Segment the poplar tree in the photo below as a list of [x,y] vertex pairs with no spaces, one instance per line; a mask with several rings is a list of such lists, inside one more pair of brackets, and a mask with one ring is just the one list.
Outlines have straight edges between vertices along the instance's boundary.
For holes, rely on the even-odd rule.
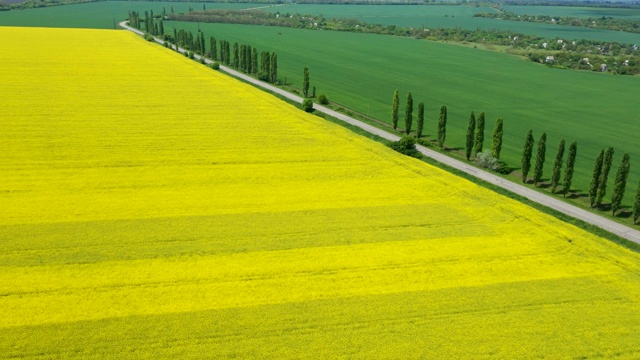
[[539,140],[538,144],[537,151],[536,161],[534,169],[533,178],[534,186],[536,186],[542,177],[543,173],[543,169],[546,156],[546,137],[547,139],[546,133],[542,133]]
[[174,28],[174,34],[175,50],[178,51],[179,51],[178,39],[177,30],[178,29]]
[[233,66],[236,70],[238,68],[239,64],[239,49],[238,44],[236,41],[233,45]]
[[413,101],[411,93],[408,93],[406,105],[405,118],[405,130],[407,135],[410,134],[413,118]]
[[526,135],[521,162],[522,166],[522,182],[525,183],[527,182],[527,178],[531,165],[531,160],[534,141],[531,128]]
[[447,112],[447,107],[443,105],[442,107],[441,105],[438,127],[438,140],[437,138],[438,146],[442,149],[444,149],[444,143],[446,138],[446,134]]
[[271,66],[270,73],[271,79],[271,83],[275,83],[277,80],[277,67],[278,69],[277,60],[277,55],[274,51],[271,55],[270,66]]
[[600,179],[598,183],[598,188],[596,196],[596,209],[600,206],[603,199],[606,193],[606,189],[607,185],[608,177],[612,164],[613,159],[614,151],[613,147],[608,147],[605,153],[601,174]]
[[492,150],[491,150],[493,158],[499,159],[501,151],[502,146],[503,130],[503,120],[499,117],[496,122],[496,125],[494,129],[493,135]]
[[206,52],[206,46],[205,37],[203,32],[200,32],[199,43],[200,41],[200,54],[204,55]]
[[309,71],[307,67],[304,67],[303,74],[303,93],[305,98],[308,97],[309,87],[310,86],[309,81]]
[[218,60],[217,55],[217,49],[216,40],[212,35],[210,38],[210,53],[211,59],[216,60]]
[[637,224],[640,219],[640,181],[639,183],[633,208],[632,216],[634,225]]
[[478,116],[476,122],[475,136],[474,145],[474,154],[482,153],[483,149],[484,136],[485,124],[485,115],[483,111]]
[[465,153],[467,161],[468,160],[470,160],[473,151],[474,143],[474,139],[476,123],[474,112],[472,111],[470,115],[467,131],[466,136],[466,149],[465,147],[466,153]]
[[567,192],[570,190],[575,164],[577,152],[577,145],[576,140],[570,144],[569,149],[567,160],[567,165],[565,171],[563,183],[563,197],[566,197]]
[[627,180],[630,168],[630,158],[628,153],[624,153],[622,158],[621,163],[617,171],[614,186],[611,203],[612,216],[621,208],[622,201],[624,194]]
[[246,61],[245,59],[246,65],[245,63],[246,68],[246,72],[247,74],[251,74],[254,72],[253,68],[253,64],[252,57],[253,55],[251,46],[247,45],[246,48]]
[[399,94],[397,88],[394,92],[393,98],[392,109],[392,121],[394,132],[397,128],[398,121],[399,101]]
[[251,54],[251,66],[252,74],[256,75],[258,72],[258,55],[257,48],[253,46],[253,50]]
[[270,61],[270,53],[266,51],[262,51],[264,52],[261,52],[261,71],[259,75],[260,79],[261,80],[265,81],[269,81],[270,77],[270,72],[271,68]]
[[225,40],[221,39],[223,40],[219,40],[219,61],[221,64],[225,64],[224,59],[225,59],[224,46]]
[[592,209],[596,204],[596,199],[599,182],[601,175],[603,165],[604,155],[604,148],[599,154],[594,165],[592,176],[592,180],[590,184],[589,192],[590,206]]
[[423,135],[422,134],[424,123],[424,104],[425,103],[421,102],[418,105],[417,120],[416,137],[419,138]]
[[559,183],[562,167],[565,147],[565,141],[563,137],[560,141],[553,168],[551,180],[551,190],[553,194]]

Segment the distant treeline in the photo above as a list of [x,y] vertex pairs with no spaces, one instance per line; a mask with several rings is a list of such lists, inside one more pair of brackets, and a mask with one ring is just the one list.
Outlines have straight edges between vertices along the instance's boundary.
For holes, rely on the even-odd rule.
[[517,14],[509,12],[504,12],[500,13],[480,13],[474,14],[474,17],[491,18],[496,19],[516,21],[562,25],[619,31],[635,33],[640,33],[640,25],[637,20],[627,20],[604,16],[595,18],[593,17],[584,18],[572,17],[562,17],[546,15],[533,15]]
[[578,7],[588,7],[611,8],[640,8],[640,1],[628,2],[604,1],[554,1],[542,0],[538,1],[534,0],[523,1],[519,0],[507,0],[502,3],[506,5],[523,6],[560,6],[565,7],[569,6]]

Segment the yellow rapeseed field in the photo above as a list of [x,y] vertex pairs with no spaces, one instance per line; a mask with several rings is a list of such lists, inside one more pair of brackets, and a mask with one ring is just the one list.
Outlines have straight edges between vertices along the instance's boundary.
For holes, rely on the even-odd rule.
[[0,298],[0,358],[363,358],[640,358],[640,256],[588,233],[425,163],[409,158],[304,112],[271,96],[124,31],[9,28],[0,28]]

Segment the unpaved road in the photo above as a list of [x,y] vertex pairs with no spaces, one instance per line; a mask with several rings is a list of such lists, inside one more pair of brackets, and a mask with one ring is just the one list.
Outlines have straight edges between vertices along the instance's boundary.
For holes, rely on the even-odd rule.
[[[640,231],[634,229],[572,205],[550,196],[543,194],[519,184],[512,182],[463,162],[449,157],[420,145],[417,145],[417,150],[428,157],[448,166],[464,172],[470,175],[524,197],[530,200],[575,218],[594,225],[628,240],[640,244]],[[400,137],[315,103],[313,109],[360,128],[370,133],[391,141],[398,141]],[[262,88],[278,94],[298,103],[302,102],[303,98],[234,70],[221,65],[220,70]],[[119,26],[143,36],[141,31],[127,26],[125,22],[121,22]],[[164,44],[162,40],[155,38],[156,43]],[[206,63],[211,64],[211,60],[205,59]],[[179,48],[181,53],[186,50]],[[199,60],[200,56],[194,55]]]

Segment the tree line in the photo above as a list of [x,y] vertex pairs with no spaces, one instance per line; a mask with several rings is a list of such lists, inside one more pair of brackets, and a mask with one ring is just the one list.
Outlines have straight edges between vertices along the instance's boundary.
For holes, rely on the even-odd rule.
[[140,18],[140,13],[135,11],[129,11],[129,25],[152,35],[161,37],[167,44],[172,43],[174,50],[179,51],[179,47],[188,51],[184,54],[191,58],[196,54],[206,57],[258,78],[263,81],[274,83],[278,82],[278,55],[274,52],[264,51],[260,52],[260,62],[258,62],[258,49],[247,44],[231,43],[226,40],[218,40],[212,35],[209,39],[207,52],[207,42],[203,31],[199,30],[195,35],[190,31],[174,28],[173,35],[165,33],[163,18],[167,17],[165,11],[160,15],[154,15],[152,11],[145,11],[144,18]]
[[[504,125],[502,118],[497,119],[493,132],[491,149],[484,151],[485,115],[483,111],[476,116],[473,110],[470,114],[465,139],[465,158],[469,161],[473,160],[478,166],[499,171]],[[570,192],[576,163],[578,146],[576,141],[570,142],[565,162],[565,152],[566,142],[563,137],[559,142],[549,182],[551,193],[555,194],[557,189],[565,197]],[[531,181],[536,188],[542,180],[547,148],[547,135],[543,132],[538,139],[534,164],[532,163],[534,152],[535,142],[532,128],[526,133],[521,160],[521,181],[526,184]],[[591,208],[605,210],[602,203],[607,191],[607,181],[613,162],[614,148],[610,147],[600,151],[595,163],[591,182],[588,194]],[[609,207],[614,217],[622,208],[622,202],[630,169],[630,154],[624,152],[616,174]],[[405,139],[412,133],[414,101],[411,93],[407,94],[405,109],[404,125],[406,137],[400,142],[393,143],[391,147],[405,154],[414,155],[415,143]],[[441,105],[437,125],[436,144],[441,150],[445,149],[447,118],[447,106]],[[391,120],[394,131],[398,131],[400,100],[398,89],[393,92],[391,111]],[[419,102],[415,138],[420,141],[424,125],[424,102]],[[639,185],[632,211],[632,220],[635,225],[640,220],[640,183]]]

